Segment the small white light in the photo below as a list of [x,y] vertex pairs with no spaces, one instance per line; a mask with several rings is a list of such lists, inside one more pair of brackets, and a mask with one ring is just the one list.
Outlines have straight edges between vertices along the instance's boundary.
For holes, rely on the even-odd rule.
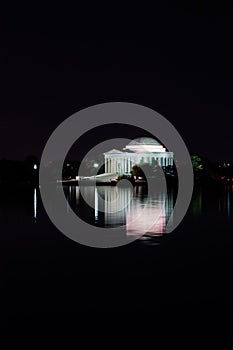
[[94,165],[92,165],[96,168],[100,165],[98,163],[94,163]]
[[37,170],[37,166],[38,165],[34,164],[34,170]]

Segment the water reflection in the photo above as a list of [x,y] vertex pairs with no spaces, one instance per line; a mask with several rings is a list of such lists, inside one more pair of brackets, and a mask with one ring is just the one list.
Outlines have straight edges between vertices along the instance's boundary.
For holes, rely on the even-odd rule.
[[[142,185],[132,188],[120,188],[108,186],[87,186],[83,188],[85,195],[92,207],[87,205],[80,191],[79,187],[71,186],[65,189],[67,197],[67,202],[77,215],[90,224],[102,227],[113,227],[124,226],[127,235],[136,235],[145,232],[152,236],[161,236],[165,232],[168,219],[173,220],[173,208],[175,203],[176,193],[170,188],[167,194],[156,191],[148,197],[145,189]],[[233,216],[233,185],[213,187],[200,186],[195,188],[188,213],[188,218],[195,221],[205,217],[212,222],[214,217],[232,220]],[[104,201],[100,201],[101,197]]]
[[38,189],[34,188],[34,196],[33,205],[34,203],[33,207],[34,211],[33,210],[34,216],[34,221],[36,224],[37,216],[37,190]]
[[204,186],[200,186],[194,190],[192,200],[190,206],[190,213],[193,219],[198,219],[201,217],[211,215],[216,215],[223,218],[227,216],[229,220],[232,220],[233,214],[233,185],[226,185],[224,186],[218,186],[220,187],[207,188]]
[[173,191],[169,190],[168,194],[156,191],[148,197],[146,189],[142,186],[121,188],[109,186],[82,186],[82,194],[79,186],[70,186],[64,189],[66,195],[67,201],[74,212],[85,221],[93,225],[104,227],[115,227],[124,226],[127,235],[136,235],[148,232],[150,235],[161,236],[165,231],[168,220],[172,215],[174,200]]
[[[129,235],[134,235],[140,231],[145,231],[150,224],[153,224],[148,228],[149,235],[155,236],[162,235],[168,222],[169,217],[172,217],[172,211],[175,200],[176,193],[169,189],[167,196],[158,191],[148,198],[144,187],[134,187],[133,191],[129,188],[116,189],[116,187],[104,186],[93,187],[89,186],[85,188],[86,194],[92,202],[93,208],[87,205],[80,192],[80,188],[77,186],[64,187],[64,191],[67,198],[67,210],[66,215],[70,214],[72,210],[80,216],[85,221],[93,225],[101,227],[110,227],[125,226],[126,233]],[[204,227],[217,229],[226,227],[232,230],[233,218],[233,185],[221,186],[211,186],[196,186],[193,195],[192,201],[190,207],[184,220],[190,229],[198,230]],[[33,223],[37,225],[42,223],[46,225],[48,217],[43,207],[40,196],[40,192],[38,188],[27,187],[3,186],[0,189],[0,219],[2,227],[6,226],[6,232],[8,232],[8,226],[15,224],[17,229],[22,223],[27,224]],[[100,202],[100,197],[106,200],[104,205]],[[120,209],[115,212],[116,208]]]

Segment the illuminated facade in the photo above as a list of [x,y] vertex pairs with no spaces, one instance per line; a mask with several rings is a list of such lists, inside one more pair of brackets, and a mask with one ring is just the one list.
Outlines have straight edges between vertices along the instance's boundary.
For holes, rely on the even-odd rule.
[[173,152],[169,152],[156,140],[152,138],[145,137],[141,137],[131,141],[122,151],[115,149],[111,150],[108,152],[104,153],[105,161],[105,173],[129,174],[131,170],[134,165],[141,165],[146,163],[151,165],[154,161],[160,166],[164,167],[173,165]]

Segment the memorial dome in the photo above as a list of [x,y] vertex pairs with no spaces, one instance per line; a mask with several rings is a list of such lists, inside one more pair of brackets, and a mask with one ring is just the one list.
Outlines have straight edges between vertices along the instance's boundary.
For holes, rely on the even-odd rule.
[[138,138],[137,138],[133,140],[128,144],[130,145],[160,145],[160,143],[155,139],[148,137],[140,137]]
[[166,152],[166,150],[156,139],[148,137],[140,137],[131,141],[125,148],[125,150],[134,152],[139,153],[144,153],[151,152],[149,153],[160,152]]

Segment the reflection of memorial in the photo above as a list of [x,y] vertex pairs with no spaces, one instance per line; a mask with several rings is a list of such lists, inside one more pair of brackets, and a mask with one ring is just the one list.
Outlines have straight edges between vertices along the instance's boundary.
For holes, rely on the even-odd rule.
[[104,210],[101,208],[104,213],[104,218],[105,226],[108,227],[120,226],[124,226],[126,222],[126,215],[127,211],[130,206],[133,194],[131,188],[119,188],[108,186],[103,187],[98,187],[98,192],[100,196],[104,199]]
[[148,233],[155,235],[161,235],[165,232],[166,226],[166,193],[154,193],[152,196],[148,197],[143,196],[143,188],[140,186],[135,188],[136,196],[132,202],[130,210],[127,212],[126,227],[127,235],[136,235],[141,232]]
[[[80,192],[80,188],[78,186],[69,191],[70,197],[72,207],[80,217],[91,224],[104,227],[114,227],[125,226],[126,234],[129,235],[135,235],[148,232],[153,235],[162,235],[165,231],[167,222],[173,211],[173,194],[170,190],[168,194],[156,192],[149,197],[146,195],[144,186],[139,186],[132,188],[130,187],[122,188],[107,186],[100,186],[96,187],[92,186],[88,186],[83,188],[84,197],[88,200],[92,207],[87,205]],[[75,204],[74,201],[74,195],[76,195]]]

